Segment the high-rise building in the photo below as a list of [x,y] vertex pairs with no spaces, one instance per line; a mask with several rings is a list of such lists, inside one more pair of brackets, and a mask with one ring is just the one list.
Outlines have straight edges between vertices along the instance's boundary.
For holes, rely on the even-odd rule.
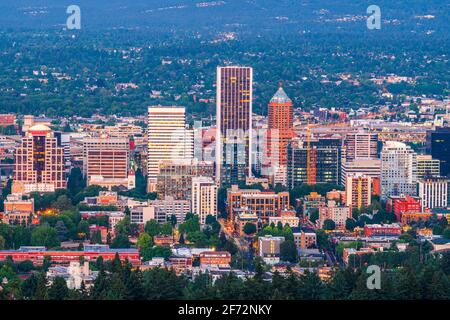
[[234,184],[240,181],[245,181],[245,177],[252,175],[251,171],[252,165],[251,161],[252,131],[253,69],[249,67],[244,67],[230,66],[228,67],[218,67],[217,72],[217,81],[216,85],[217,89],[216,106],[217,130],[216,147],[216,179],[224,184]]
[[148,108],[148,159],[147,163],[148,183],[148,190],[153,193],[156,189],[157,177],[159,170],[159,162],[169,160],[188,160],[193,158],[194,137],[193,130],[186,129],[186,116],[184,107],[169,107],[153,106]]
[[425,179],[423,178],[431,177],[440,176],[440,160],[436,159],[433,159],[431,155],[417,155],[417,179]]
[[446,208],[448,205],[448,186],[449,180],[444,177],[433,177],[424,179],[418,181],[418,195],[421,199],[422,208],[427,208],[431,209],[436,208]]
[[347,176],[346,189],[346,205],[352,208],[360,209],[371,205],[371,201],[372,189],[371,191],[372,184],[370,176],[358,175],[351,175]]
[[357,159],[364,158],[377,158],[378,140],[378,134],[362,131],[354,132],[346,134],[345,143],[346,152],[345,156],[347,161],[353,161]]
[[210,215],[216,217],[217,215],[217,186],[214,180],[210,177],[192,177],[192,194],[191,198],[192,206],[192,213],[199,215],[199,220],[201,224],[205,224],[207,216]]
[[289,188],[294,188],[304,183],[308,183],[308,151],[313,156],[311,156],[309,165],[314,167],[314,179],[315,183],[326,183],[338,185],[340,184],[341,176],[341,140],[333,138],[322,138],[311,141],[309,149],[307,143],[303,141],[294,141],[288,145],[288,160],[287,164],[288,170],[288,184]]
[[116,138],[105,135],[97,137],[87,137],[83,139],[83,171],[87,181],[87,185],[98,185],[109,188],[116,186],[122,186],[131,189],[135,187],[134,174],[129,174],[129,138]]
[[450,175],[450,127],[441,127],[436,129],[436,131],[431,131],[427,133],[428,147],[431,154],[432,158],[440,160],[441,166],[441,175],[449,177]]
[[416,188],[417,178],[417,159],[416,154],[412,149],[412,148],[403,143],[394,141],[386,141],[381,152],[381,186],[382,196],[385,197],[405,194],[406,195],[415,196],[417,192]]
[[279,183],[286,186],[287,184],[287,145],[294,136],[293,123],[293,104],[291,100],[280,85],[278,90],[270,101],[268,108],[268,128],[267,151],[270,169],[273,171],[274,183],[275,184]]
[[42,125],[36,125],[29,128],[22,140],[21,145],[15,150],[14,181],[12,188],[12,193],[27,193],[35,191],[42,192],[53,192],[57,189],[66,188],[66,179],[64,163],[64,150],[60,145],[54,133],[48,126]]
[[342,162],[342,172],[341,185],[345,186],[348,176],[355,174],[360,174],[368,176],[373,179],[380,178],[381,170],[381,159],[357,159],[350,162]]

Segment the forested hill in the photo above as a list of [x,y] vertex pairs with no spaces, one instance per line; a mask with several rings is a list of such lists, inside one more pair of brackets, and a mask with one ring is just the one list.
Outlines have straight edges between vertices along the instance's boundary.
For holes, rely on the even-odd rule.
[[[63,28],[67,17],[66,10],[69,5],[76,4],[81,7],[83,27],[93,30],[98,29],[125,28],[149,28],[156,30],[184,29],[202,31],[217,29],[225,31],[237,30],[242,31],[268,32],[272,31],[295,32],[324,31],[342,29],[352,32],[366,32],[365,24],[366,8],[375,1],[359,0],[131,0],[16,0],[12,1],[0,0],[0,28],[18,29],[27,28]],[[380,0],[375,3],[380,6],[386,30],[433,30],[437,32],[445,32],[449,26],[450,4],[444,0],[414,0],[402,1]]]
[[[401,103],[402,95],[425,95],[443,99],[448,96],[450,77],[448,65],[450,13],[448,0],[377,0],[382,16],[382,30],[370,30],[366,27],[367,7],[376,1],[354,0],[0,0],[0,112],[45,114],[50,117],[80,115],[89,117],[96,112],[119,115],[144,115],[148,105],[159,104],[167,105],[174,104],[186,106],[191,113],[214,114],[215,107],[211,102],[215,95],[215,74],[217,66],[233,63],[252,66],[255,71],[254,111],[263,115],[278,83],[282,81],[295,106],[309,110],[322,107],[352,109],[384,105],[386,101],[380,94],[381,88],[368,81],[371,77],[392,74],[417,78],[414,84],[392,84],[386,88],[397,97],[392,103]],[[64,30],[67,17],[66,9],[72,3],[81,7],[81,30]],[[341,81],[341,73],[349,73],[359,82],[358,86]],[[118,90],[117,85],[130,82],[137,84],[137,89]],[[154,91],[163,93],[155,98],[150,93]]]

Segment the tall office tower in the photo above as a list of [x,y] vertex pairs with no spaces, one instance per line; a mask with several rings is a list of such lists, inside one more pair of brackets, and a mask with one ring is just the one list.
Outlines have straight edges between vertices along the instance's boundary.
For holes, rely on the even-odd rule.
[[287,145],[294,136],[293,123],[293,104],[291,100],[280,85],[279,89],[272,98],[268,107],[268,131],[267,150],[270,166],[273,171],[273,183],[275,184],[279,183],[286,186],[287,184]]
[[214,180],[210,177],[192,177],[192,194],[191,198],[192,206],[192,213],[199,215],[199,220],[202,225],[206,223],[206,217],[209,215],[216,217],[217,215],[217,186]]
[[383,147],[381,154],[381,192],[383,197],[403,195],[415,196],[417,192],[416,188],[417,178],[417,157],[412,148],[403,143],[394,141],[386,141]]
[[351,175],[347,176],[346,183],[346,205],[351,208],[355,208],[359,209],[370,206],[371,202],[372,191],[371,188],[372,184],[371,177],[363,175]]
[[429,177],[433,177],[440,176],[440,160],[436,159],[433,159],[431,155],[417,155],[417,179],[423,179]]
[[427,134],[427,140],[428,148],[431,154],[432,158],[440,160],[441,166],[441,175],[444,176],[450,177],[450,127],[440,127],[435,129],[437,131],[429,131]]
[[217,72],[217,88],[216,107],[217,127],[216,150],[216,179],[223,184],[234,184],[240,181],[245,181],[245,177],[252,175],[251,171],[252,165],[250,155],[251,155],[252,123],[252,109],[253,69],[249,67],[243,67],[231,66],[229,67],[218,67]]
[[341,140],[333,138],[322,138],[311,141],[311,142],[308,150],[308,143],[301,141],[292,141],[288,146],[288,158],[287,162],[288,172],[288,184],[289,188],[293,188],[302,184],[303,183],[308,183],[308,151],[313,155],[310,165],[314,167],[314,178],[315,183],[326,183],[338,185],[340,184],[341,176]]
[[184,107],[169,107],[153,106],[148,108],[148,159],[147,163],[148,183],[148,191],[153,192],[156,190],[157,177],[159,172],[159,164],[161,161],[174,160],[188,160],[193,158],[194,136],[193,131],[186,128],[186,116]]
[[436,208],[446,208],[448,205],[448,186],[449,180],[444,177],[434,177],[430,178],[426,178],[418,181],[418,195],[421,199],[422,208],[427,208],[431,209]]
[[42,192],[54,192],[55,189],[66,188],[66,180],[64,162],[64,149],[59,145],[54,133],[48,126],[42,125],[36,125],[29,128],[22,140],[20,146],[16,149],[12,193],[27,193],[35,191]]
[[377,158],[378,140],[378,134],[362,131],[347,134],[345,139],[346,157],[346,161],[353,161],[360,158]]
[[135,187],[134,182],[134,174],[129,174],[129,138],[115,138],[104,135],[97,137],[87,137],[83,139],[83,172],[87,180],[87,185],[97,185],[108,188],[115,186],[122,186],[131,189]]

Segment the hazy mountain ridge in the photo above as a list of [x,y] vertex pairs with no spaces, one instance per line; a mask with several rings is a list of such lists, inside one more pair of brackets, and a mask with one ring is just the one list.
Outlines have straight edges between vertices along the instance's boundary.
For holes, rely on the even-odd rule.
[[[13,2],[1,3],[0,8],[1,15],[0,28],[63,28],[67,17],[66,8],[75,3],[80,6],[82,13],[82,23],[84,27],[92,29],[129,28],[182,28],[186,29],[229,28],[239,28],[245,30],[285,29],[290,31],[293,25],[298,29],[316,30],[339,29],[365,25],[366,8],[374,1],[330,0],[309,1],[305,0],[137,0],[131,2],[123,0],[77,0],[18,0]],[[444,0],[419,0],[406,2],[384,0],[377,3],[382,8],[382,16],[389,26],[410,24],[409,28],[430,28],[436,31],[448,29],[449,6]],[[425,15],[428,19],[421,19]]]

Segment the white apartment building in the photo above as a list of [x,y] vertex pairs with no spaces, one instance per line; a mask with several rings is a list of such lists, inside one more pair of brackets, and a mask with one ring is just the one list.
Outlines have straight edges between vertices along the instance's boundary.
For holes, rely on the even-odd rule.
[[434,177],[423,179],[418,181],[418,194],[421,199],[422,208],[427,208],[431,209],[436,208],[446,208],[448,205],[448,187],[449,179],[442,177]]
[[417,192],[416,188],[417,178],[417,155],[412,149],[412,148],[401,142],[391,141],[386,141],[381,152],[381,192],[383,197],[392,196],[403,195],[415,196]]
[[217,186],[214,180],[210,177],[206,177],[203,176],[199,177],[192,177],[192,213],[199,215],[199,219],[201,224],[205,224],[206,218],[208,215],[217,216]]

